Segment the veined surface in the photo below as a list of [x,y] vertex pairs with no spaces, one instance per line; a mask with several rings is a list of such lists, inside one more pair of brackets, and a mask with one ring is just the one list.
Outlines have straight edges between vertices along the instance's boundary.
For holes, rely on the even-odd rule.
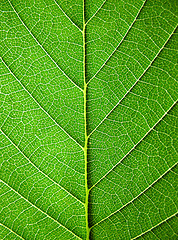
[[178,239],[176,216],[177,212],[177,141],[177,74],[176,70],[177,58],[177,0],[73,0],[0,0],[0,56],[1,116],[0,120],[1,178],[0,239],[50,240],[81,239],[100,240],[159,239]]

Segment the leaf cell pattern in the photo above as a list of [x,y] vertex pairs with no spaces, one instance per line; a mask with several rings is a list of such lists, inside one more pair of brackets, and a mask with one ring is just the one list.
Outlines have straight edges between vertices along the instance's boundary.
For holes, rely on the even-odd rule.
[[177,47],[177,0],[171,0],[45,0],[31,1],[3,0],[0,3],[0,87],[0,115],[1,183],[0,239],[12,240],[33,240],[106,239],[110,240],[149,239],[173,240],[178,238],[177,225],[177,126]]

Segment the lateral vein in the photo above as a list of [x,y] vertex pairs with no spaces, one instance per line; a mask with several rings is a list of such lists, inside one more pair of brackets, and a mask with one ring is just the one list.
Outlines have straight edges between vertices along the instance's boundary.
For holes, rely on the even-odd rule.
[[45,49],[40,43],[37,39],[32,33],[25,23],[24,22],[18,13],[13,5],[10,1],[11,0],[8,0],[9,3],[16,14],[18,18],[22,24],[32,37],[41,48],[52,61],[60,71],[64,74],[66,78],[72,82],[76,87],[82,91],[84,90],[78,86],[68,75],[64,72],[56,62]]
[[85,26],[92,20],[101,9],[103,7],[107,0],[105,0],[97,10],[92,16],[91,18],[90,16],[90,20],[89,18],[85,24]]
[[177,27],[177,25],[172,32],[169,37],[164,44],[160,49],[153,59],[147,67],[140,76],[131,87],[118,102],[110,111],[101,121],[90,133],[88,137],[90,137],[97,129],[107,118],[117,107],[125,98],[142,78],[145,74],[155,61],[162,51],[174,33]]
[[101,178],[91,187],[90,187],[89,191],[90,191],[100,182],[111,172],[127,157],[138,145],[142,142],[145,138],[159,123],[168,113],[176,104],[177,102],[176,100],[171,106],[162,116],[147,132],[140,140],[136,143],[124,157],[116,164]]
[[35,205],[30,201],[27,199],[22,195],[18,192],[12,187],[8,184],[2,180],[0,180],[0,182],[1,182],[5,185],[7,186],[14,192],[27,202],[32,206],[37,209],[37,210],[41,212],[54,221],[62,227],[67,231],[68,231],[76,237],[81,240],[83,240],[73,232],[66,227],[55,219],[55,218],[52,217],[45,212]]
[[56,0],[54,0],[54,1],[59,8],[63,13],[75,27],[82,33],[82,31],[72,20],[65,12],[62,8],[57,2]]
[[4,64],[12,75],[18,82],[22,87],[34,101],[45,114],[60,128],[65,134],[79,146],[83,149],[82,145],[79,144],[66,130],[62,128],[50,114],[45,110],[33,96],[26,88],[16,76],[9,67],[6,63],[2,57],[1,58],[1,59]]
[[1,223],[0,224],[1,225],[5,228],[12,232],[13,233],[17,236],[24,240],[26,240],[24,238],[17,233],[7,226]]
[[72,194],[58,183],[51,178],[37,167],[22,151],[10,138],[1,128],[0,130],[1,132],[11,143],[23,156],[26,160],[27,159],[28,162],[34,166],[32,167],[36,167],[34,168],[38,170],[38,172],[39,172],[55,184],[57,185],[68,194],[72,197],[76,199],[78,201],[83,205],[85,204],[79,199]]
[[142,5],[135,18],[132,23],[129,27],[127,31],[123,37],[120,42],[116,47],[111,54],[106,60],[97,72],[92,76],[90,80],[88,80],[87,85],[92,81],[95,77],[102,69],[113,55],[117,50],[122,43],[124,41],[130,30],[134,24],[138,17],[145,4],[147,0],[145,0]]
[[115,211],[106,217],[101,220],[97,223],[92,226],[91,229],[98,225],[102,222],[106,220],[122,210],[130,204],[132,203],[138,198],[146,192],[155,184],[161,179],[169,172],[177,165],[177,162],[166,171],[158,178],[151,184],[146,188],[143,190],[145,191],[143,191],[130,201],[128,202],[119,209]]
[[141,236],[146,234],[147,233],[151,231],[155,228],[164,223],[170,219],[177,215],[177,213],[176,213],[172,215],[162,221],[156,225],[146,231],[139,235],[131,239],[132,240],[134,240]]

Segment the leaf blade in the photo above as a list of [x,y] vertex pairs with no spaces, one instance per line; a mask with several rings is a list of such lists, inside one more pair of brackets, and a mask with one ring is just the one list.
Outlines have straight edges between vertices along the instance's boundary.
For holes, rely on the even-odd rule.
[[177,237],[176,226],[177,203],[176,198],[177,157],[176,142],[177,97],[176,64],[177,24],[176,0],[138,0],[115,1],[111,0],[49,0],[29,1],[1,0],[0,5],[1,26],[0,31],[0,46],[1,116],[0,120],[1,130],[0,138],[1,160],[1,229],[0,238],[5,239],[154,239],[173,239]]

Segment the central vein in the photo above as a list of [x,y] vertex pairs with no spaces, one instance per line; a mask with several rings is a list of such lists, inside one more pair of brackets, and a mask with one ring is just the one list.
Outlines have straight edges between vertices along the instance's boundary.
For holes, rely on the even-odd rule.
[[88,221],[88,201],[89,193],[88,184],[87,167],[87,149],[88,143],[87,126],[87,91],[86,74],[86,54],[85,37],[85,32],[86,28],[85,19],[85,4],[84,0],[83,1],[83,38],[83,69],[84,87],[84,91],[83,89],[84,97],[84,116],[85,134],[85,139],[84,152],[85,170],[85,190],[86,194],[85,201],[85,209],[86,227],[86,240],[89,240],[89,235],[90,231]]

